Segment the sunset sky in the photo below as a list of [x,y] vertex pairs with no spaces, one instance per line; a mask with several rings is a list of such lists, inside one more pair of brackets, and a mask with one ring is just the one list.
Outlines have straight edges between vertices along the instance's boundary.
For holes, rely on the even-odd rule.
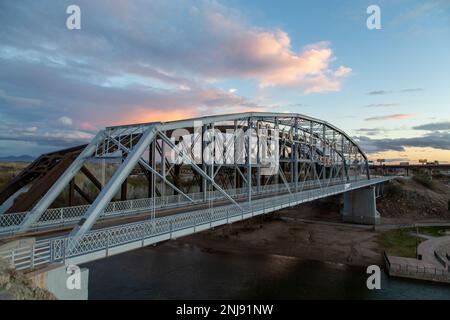
[[[334,0],[294,0],[290,1],[248,0],[209,1],[205,0],[129,0],[85,0],[0,1],[0,157],[26,154],[35,155],[87,142],[97,130],[110,125],[138,122],[171,120],[200,115],[255,111],[288,112],[300,113],[323,119],[346,131],[357,140],[372,159],[385,158],[391,161],[416,161],[422,158],[450,163],[450,0]],[[66,7],[76,3],[81,9],[81,30],[67,30],[66,25]],[[366,27],[367,7],[376,3],[381,9],[382,30],[370,30]]]

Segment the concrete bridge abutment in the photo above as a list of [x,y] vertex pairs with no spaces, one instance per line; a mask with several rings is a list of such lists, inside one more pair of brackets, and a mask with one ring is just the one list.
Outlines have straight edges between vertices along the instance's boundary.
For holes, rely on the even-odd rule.
[[379,224],[380,220],[380,215],[376,207],[376,186],[371,186],[355,190],[344,193],[344,206],[342,210],[342,217],[344,222],[348,222],[360,224],[373,225]]
[[36,286],[49,291],[59,300],[88,300],[88,288],[89,270],[86,268],[79,268],[76,266],[69,266],[62,264],[57,264],[55,263],[41,269],[27,273],[26,275]]

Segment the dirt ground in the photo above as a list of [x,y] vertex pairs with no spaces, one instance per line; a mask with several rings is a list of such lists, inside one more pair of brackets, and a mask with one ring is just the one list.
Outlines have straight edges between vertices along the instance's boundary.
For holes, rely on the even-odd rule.
[[382,262],[382,250],[378,244],[378,234],[370,230],[352,227],[303,223],[291,221],[281,221],[275,216],[271,218],[267,218],[263,221],[257,218],[250,221],[235,224],[180,239],[178,241],[195,245],[200,247],[207,251],[248,252],[266,254],[272,254],[295,257],[303,259],[324,261],[355,265],[364,265]]
[[448,181],[435,179],[430,186],[423,186],[412,178],[403,178],[392,181],[385,189],[385,195],[377,201],[377,206],[378,210],[381,214],[384,223],[404,223],[432,221],[446,220],[450,220],[450,212],[449,208],[450,194],[450,186]]
[[45,290],[35,286],[28,278],[20,272],[11,269],[5,262],[0,260],[0,300],[54,300],[56,299],[53,294]]

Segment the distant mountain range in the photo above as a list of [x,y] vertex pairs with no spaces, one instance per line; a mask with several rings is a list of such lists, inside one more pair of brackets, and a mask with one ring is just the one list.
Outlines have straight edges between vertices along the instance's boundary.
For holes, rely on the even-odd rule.
[[18,156],[10,156],[0,157],[0,162],[30,162],[35,160],[35,157],[28,155],[22,155]]

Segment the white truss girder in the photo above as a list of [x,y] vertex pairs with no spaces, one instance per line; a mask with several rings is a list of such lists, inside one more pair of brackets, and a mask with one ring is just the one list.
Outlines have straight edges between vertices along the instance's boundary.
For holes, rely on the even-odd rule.
[[[327,187],[327,174],[329,181],[339,176],[346,177],[348,181],[352,174],[356,176],[365,170],[368,179],[370,179],[367,157],[355,141],[343,131],[327,122],[300,114],[247,112],[243,113],[201,117],[191,119],[167,122],[158,122],[109,127],[99,133],[27,215],[21,224],[20,231],[25,232],[38,220],[73,178],[88,159],[115,156],[123,158],[122,162],[110,180],[97,196],[77,226],[72,230],[71,238],[79,238],[89,231],[137,164],[141,164],[147,170],[178,193],[189,200],[194,201],[175,184],[167,179],[165,147],[172,149],[184,160],[184,164],[189,166],[203,178],[203,190],[207,182],[222,194],[237,207],[242,207],[214,179],[221,169],[230,165],[226,162],[230,155],[231,145],[234,149],[234,160],[236,160],[236,133],[230,138],[224,135],[225,146],[217,151],[223,153],[225,158],[223,163],[199,166],[195,163],[194,146],[204,131],[191,140],[191,146],[182,139],[178,146],[165,133],[179,129],[194,128],[190,134],[194,135],[199,133],[194,127],[200,123],[203,127],[244,129],[255,128],[257,144],[256,161],[252,161],[253,153],[250,148],[250,138],[247,137],[246,145],[247,155],[245,163],[234,163],[235,181],[240,176],[248,188],[248,204],[251,204],[252,179],[256,174],[257,190],[261,187],[260,133],[262,128],[269,130],[279,129],[277,148],[281,149],[280,160],[274,179],[267,179],[265,185],[271,180],[276,184],[280,176],[290,195],[308,180],[318,180],[321,188]],[[151,143],[157,143],[157,139],[162,140],[161,153],[161,173],[157,170],[156,165],[145,161],[142,156]],[[285,164],[290,164],[290,184],[285,173]],[[165,194],[163,187],[162,198]]]

